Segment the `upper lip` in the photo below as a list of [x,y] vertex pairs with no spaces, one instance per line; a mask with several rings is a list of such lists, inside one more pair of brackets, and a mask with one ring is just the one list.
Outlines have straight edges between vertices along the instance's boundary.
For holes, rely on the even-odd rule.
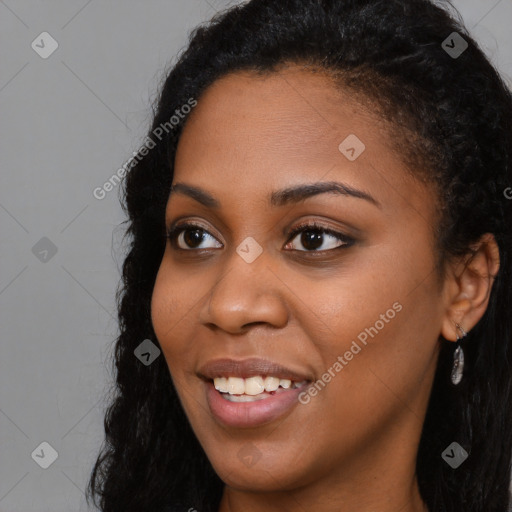
[[200,377],[212,380],[219,377],[233,377],[248,378],[254,376],[273,376],[282,379],[288,379],[297,382],[301,382],[305,380],[312,381],[311,377],[306,373],[301,373],[288,368],[280,364],[265,359],[257,358],[250,358],[241,360],[237,360],[228,358],[222,358],[209,361],[199,369],[198,374]]

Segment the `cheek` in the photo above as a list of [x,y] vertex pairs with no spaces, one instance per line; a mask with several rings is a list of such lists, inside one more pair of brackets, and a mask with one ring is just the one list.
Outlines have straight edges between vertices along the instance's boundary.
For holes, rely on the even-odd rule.
[[164,344],[165,340],[164,334],[172,325],[170,316],[173,316],[177,308],[175,301],[175,295],[166,276],[164,265],[162,264],[159,269],[152,294],[151,303],[151,317],[152,323],[155,333],[161,344]]
[[302,326],[308,331],[322,362],[325,373],[321,377],[321,381],[329,381],[325,394],[341,417],[346,421],[346,410],[360,410],[359,421],[365,417],[375,418],[377,410],[383,415],[388,413],[387,409],[401,403],[412,403],[423,398],[429,380],[425,378],[435,365],[442,314],[441,296],[433,269],[433,260],[425,256],[431,253],[431,247],[418,244],[400,248],[399,253],[390,247],[379,252],[379,257],[359,263],[351,268],[352,272],[333,280],[308,287],[308,302],[316,315],[308,315]]
[[180,285],[180,281],[172,278],[174,274],[164,260],[158,272],[151,300],[151,320],[157,338],[161,346],[171,371],[179,366],[179,360],[186,356],[186,345],[184,341],[183,330],[186,325],[186,317],[190,312],[194,301],[191,293],[187,293],[187,287]]

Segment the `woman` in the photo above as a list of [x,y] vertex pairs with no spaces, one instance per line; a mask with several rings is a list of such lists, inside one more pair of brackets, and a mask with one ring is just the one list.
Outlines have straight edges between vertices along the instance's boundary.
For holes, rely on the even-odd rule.
[[506,512],[509,507],[512,445],[511,368],[511,203],[505,191],[512,185],[512,100],[510,92],[461,23],[428,0],[254,0],[226,11],[195,31],[188,47],[166,79],[147,141],[126,177],[124,205],[129,216],[132,245],[124,265],[119,310],[121,332],[116,345],[117,393],[105,420],[107,442],[92,472],[89,491],[105,512],[173,510],[236,512],[253,511]]

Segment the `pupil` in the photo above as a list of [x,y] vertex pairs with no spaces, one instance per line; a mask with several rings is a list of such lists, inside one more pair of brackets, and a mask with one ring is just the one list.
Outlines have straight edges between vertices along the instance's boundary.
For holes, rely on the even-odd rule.
[[189,247],[195,247],[195,245],[199,245],[202,241],[203,237],[203,230],[201,229],[196,229],[192,230],[189,230],[185,231],[184,235],[184,239],[186,243]]
[[322,245],[322,240],[323,234],[317,232],[309,231],[304,231],[301,238],[301,242],[306,249],[312,249],[310,250],[316,249]]

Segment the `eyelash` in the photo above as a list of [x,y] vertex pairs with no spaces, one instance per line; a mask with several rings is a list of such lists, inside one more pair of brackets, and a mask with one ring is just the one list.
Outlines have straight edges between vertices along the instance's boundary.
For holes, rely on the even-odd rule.
[[[305,250],[307,251],[291,249],[296,252],[307,253],[328,253],[338,249],[344,249],[350,247],[355,243],[355,239],[342,233],[325,227],[314,221],[313,222],[303,223],[294,228],[289,234],[285,245],[288,245],[296,236],[298,234],[307,230],[321,232],[319,233],[330,235],[338,239],[342,244],[332,249],[322,250]],[[206,251],[210,249],[183,249],[177,246],[177,239],[180,234],[188,229],[193,230],[197,230],[198,229],[209,235],[215,239],[204,227],[198,224],[190,223],[184,223],[170,228],[167,234],[167,238],[170,240],[172,245],[175,249],[188,252],[195,251]]]

